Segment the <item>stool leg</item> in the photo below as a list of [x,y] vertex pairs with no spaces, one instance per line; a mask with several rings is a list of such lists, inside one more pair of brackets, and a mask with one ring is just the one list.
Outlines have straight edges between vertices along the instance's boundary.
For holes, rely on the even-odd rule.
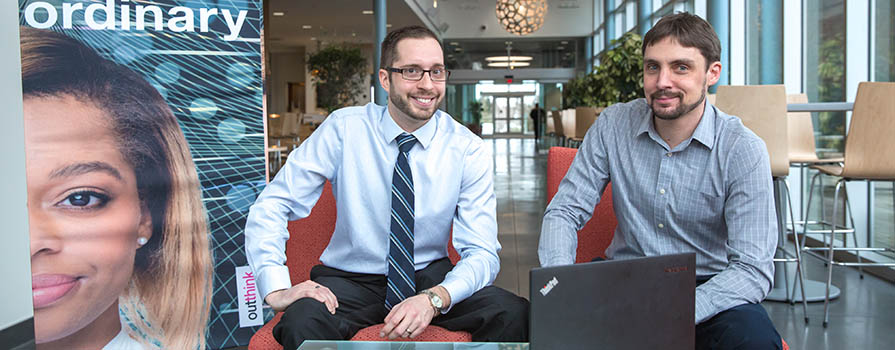
[[[814,184],[816,180],[820,174],[819,172],[813,176],[810,183],[808,191],[808,201],[806,207],[804,218],[803,231],[802,247],[799,248],[803,250],[807,239],[808,221],[810,214],[811,203],[813,198],[813,194]],[[820,208],[823,208],[822,204]],[[822,191],[821,196],[822,198]]]
[[[775,203],[775,210],[777,214],[778,242],[775,255],[782,252],[784,261],[780,261],[783,267],[784,286],[784,290],[788,292],[790,284],[788,274],[786,271],[787,262],[784,260],[788,258],[785,247],[785,227],[786,217],[782,201],[787,200],[782,197],[782,187],[781,182],[785,182],[782,177],[775,177],[773,180],[774,185]],[[792,304],[792,300],[788,298],[790,294],[786,293],[788,297],[784,301]]]
[[[839,192],[845,179],[841,179],[836,182],[836,188],[835,186],[832,214],[833,219],[831,233],[831,243],[828,252],[828,272],[824,305],[824,318],[823,325],[826,329],[829,319],[829,309],[830,289],[832,277],[833,259],[834,251],[833,249],[834,243],[833,239],[837,224],[835,220],[836,215]],[[845,210],[845,206],[843,206],[843,210]]]
[[[849,218],[851,226],[853,230],[852,235],[854,246],[856,248],[860,247],[857,240],[857,234],[856,227],[854,221],[854,213],[851,208],[850,202],[850,198],[846,185],[843,190],[844,191],[846,208],[847,210],[847,217]],[[860,279],[864,279],[863,266],[858,266],[859,275]],[[855,253],[858,263],[862,263],[862,259],[860,255],[860,250],[856,250]],[[845,234],[843,238],[845,241]]]
[[[796,230],[794,220],[790,222],[795,242],[795,249],[797,268],[797,282],[800,286],[802,299],[803,313],[806,325],[810,322],[807,313],[807,299],[804,288],[804,269],[802,262],[799,236]],[[787,181],[783,181],[785,193],[787,194],[785,198],[790,199],[790,187]],[[790,217],[794,219],[792,202],[788,200],[787,201]],[[794,287],[790,298],[791,304],[794,304],[795,296],[795,289]]]
[[[821,220],[822,226],[827,223],[826,218],[825,204],[824,202],[825,198],[823,186],[823,176],[819,171],[817,175],[819,180],[820,202],[819,206],[821,214]],[[824,246],[827,246],[827,235],[823,233],[823,242]],[[830,245],[832,245],[833,239],[832,233],[830,236]],[[827,266],[827,262],[825,260],[824,264],[825,268]],[[828,251],[824,253],[830,253]],[[835,221],[835,217],[833,220]],[[835,209],[835,202],[834,207]]]

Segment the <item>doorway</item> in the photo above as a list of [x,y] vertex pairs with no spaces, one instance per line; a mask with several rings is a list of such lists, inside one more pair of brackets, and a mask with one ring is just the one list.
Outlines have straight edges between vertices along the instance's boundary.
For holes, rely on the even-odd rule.
[[[488,122],[488,118],[493,123],[490,131],[493,136],[520,136],[533,133],[533,127],[532,122],[528,117],[528,113],[534,106],[537,100],[536,93],[517,92],[515,93],[493,93],[483,94],[484,101],[483,106],[483,121]],[[483,126],[483,134],[487,134],[485,128]]]

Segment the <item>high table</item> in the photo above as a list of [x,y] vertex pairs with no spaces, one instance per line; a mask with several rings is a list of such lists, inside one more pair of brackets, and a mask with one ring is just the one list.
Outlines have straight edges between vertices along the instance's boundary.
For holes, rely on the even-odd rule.
[[497,343],[491,342],[487,343],[465,342],[452,343],[436,342],[387,342],[383,341],[365,342],[341,341],[305,341],[297,350],[529,350],[529,343]]

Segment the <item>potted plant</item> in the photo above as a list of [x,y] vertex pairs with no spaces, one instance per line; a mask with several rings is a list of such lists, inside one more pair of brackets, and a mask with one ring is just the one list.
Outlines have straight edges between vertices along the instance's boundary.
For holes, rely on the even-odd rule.
[[596,67],[593,72],[566,84],[563,91],[564,108],[572,108],[581,106],[596,107],[606,107],[615,103],[629,101],[643,96],[643,59],[641,50],[642,40],[638,34],[631,32],[625,34],[620,38],[611,42],[611,48],[600,55],[600,65]]
[[467,109],[470,113],[471,121],[465,125],[475,134],[481,136],[482,129],[481,122],[482,114],[483,110],[483,106],[482,102],[478,101],[472,101],[468,103],[468,107]]
[[310,55],[307,61],[308,69],[314,77],[317,99],[317,106],[331,112],[337,109],[358,104],[360,98],[365,97],[364,79],[366,72],[367,61],[359,48],[345,45],[330,45]]

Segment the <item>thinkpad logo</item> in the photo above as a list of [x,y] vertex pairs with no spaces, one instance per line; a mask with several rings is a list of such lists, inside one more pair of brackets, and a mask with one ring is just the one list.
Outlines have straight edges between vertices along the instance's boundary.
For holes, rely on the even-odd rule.
[[549,281],[548,281],[546,285],[540,289],[540,293],[544,296],[545,296],[558,284],[558,280],[554,277]]

